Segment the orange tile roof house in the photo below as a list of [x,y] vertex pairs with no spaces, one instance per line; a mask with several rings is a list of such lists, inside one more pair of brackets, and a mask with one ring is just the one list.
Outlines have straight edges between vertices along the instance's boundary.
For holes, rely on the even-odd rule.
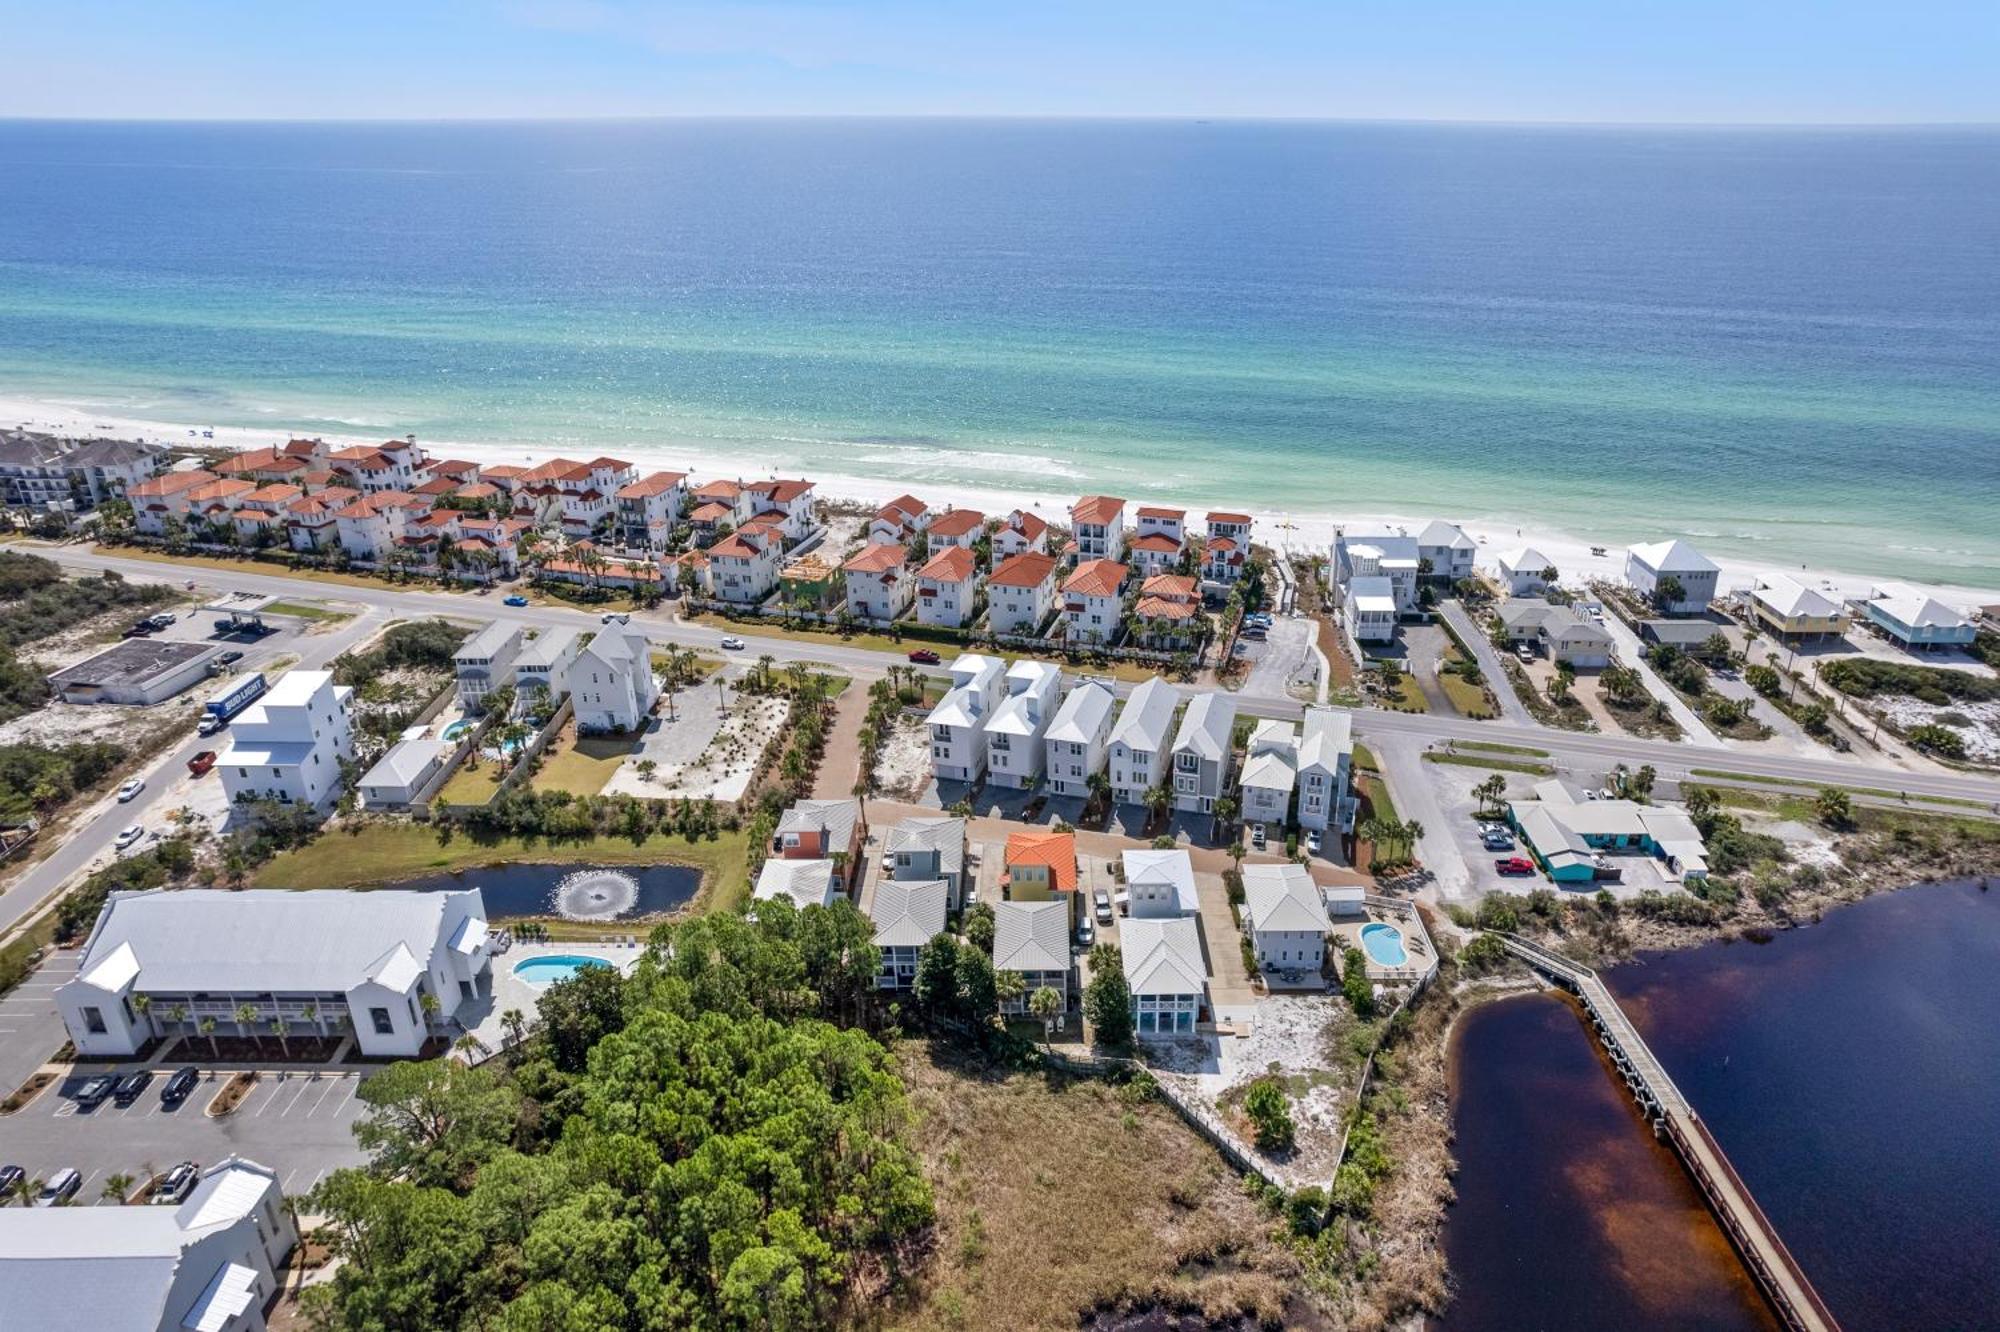
[[969,551],[984,530],[985,514],[973,509],[952,509],[934,518],[927,529],[930,545],[933,550],[943,547],[961,547]]
[[695,565],[704,590],[716,599],[740,605],[755,605],[763,601],[777,585],[782,571],[783,540],[767,530],[747,528],[727,535],[707,549],[705,563]]
[[1048,523],[1032,512],[1017,509],[1008,515],[995,532],[993,540],[993,555],[996,560],[1028,552],[1043,553],[1047,550]]
[[893,620],[911,605],[915,580],[908,575],[906,551],[901,545],[877,541],[843,563],[842,570],[846,580],[849,610],[856,616],[884,622]]
[[1228,584],[1237,581],[1242,577],[1251,544],[1252,519],[1246,514],[1211,510],[1206,516],[1207,540],[1202,556],[1202,577],[1212,582]]
[[1021,901],[1074,900],[1077,894],[1078,874],[1075,836],[1068,833],[1026,831],[1010,834],[1005,846],[1002,885],[1006,900]]
[[1055,607],[1057,559],[1040,552],[1026,552],[1001,560],[987,580],[988,624],[992,632],[1031,635],[1038,632]]
[[620,542],[649,550],[663,550],[680,519],[687,494],[685,473],[658,471],[620,486],[614,493],[616,531]]
[[890,501],[877,511],[869,525],[868,537],[871,541],[902,542],[926,530],[931,520],[929,508],[924,502],[913,496],[905,494]]
[[916,618],[921,623],[956,628],[963,627],[972,618],[977,590],[976,562],[971,550],[962,547],[948,546],[940,550],[916,571]]
[[1200,614],[1200,596],[1193,577],[1176,575],[1155,575],[1141,584],[1134,614],[1143,623],[1139,633],[1145,646],[1166,650],[1178,650],[1190,646],[1191,640],[1204,623]]
[[1120,554],[1124,538],[1124,501],[1116,497],[1099,495],[1082,497],[1071,508],[1072,529],[1079,560],[1116,558]]
[[1121,621],[1122,593],[1129,570],[1125,565],[1107,559],[1095,559],[1082,562],[1064,583],[1062,591],[1065,638],[1072,643],[1111,643],[1116,639]]

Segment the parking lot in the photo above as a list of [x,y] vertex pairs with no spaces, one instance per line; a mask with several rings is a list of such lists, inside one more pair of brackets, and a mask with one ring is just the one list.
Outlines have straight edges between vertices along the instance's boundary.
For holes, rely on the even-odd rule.
[[[275,1168],[287,1193],[304,1193],[331,1169],[362,1162],[349,1127],[362,1107],[356,1092],[367,1069],[300,1069],[260,1072],[258,1083],[234,1114],[219,1119],[206,1116],[206,1108],[231,1074],[203,1069],[203,1081],[186,1101],[171,1110],[161,1104],[160,1090],[173,1068],[189,1062],[202,1068],[198,1038],[191,1059],[160,1066],[151,1085],[128,1107],[108,1100],[89,1110],[77,1105],[74,1094],[89,1078],[107,1070],[129,1072],[139,1065],[85,1064],[16,1113],[0,1119],[0,1164],[20,1165],[31,1181],[72,1166],[85,1177],[77,1202],[97,1203],[106,1178],[123,1172],[137,1183],[186,1159],[209,1165],[233,1153]],[[54,989],[74,973],[76,953],[62,951],[0,1001],[0,1096],[19,1086],[61,1047],[66,1037],[53,1004]]]

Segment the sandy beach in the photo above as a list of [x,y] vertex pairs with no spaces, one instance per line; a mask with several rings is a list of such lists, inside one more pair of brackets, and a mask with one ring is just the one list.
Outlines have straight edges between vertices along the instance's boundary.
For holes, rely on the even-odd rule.
[[[1405,510],[1344,512],[1248,510],[1256,521],[1257,541],[1295,555],[1328,551],[1337,530],[1416,530],[1436,517],[1456,522],[1482,546],[1478,564],[1487,568],[1498,553],[1526,545],[1549,557],[1567,581],[1623,575],[1623,549],[1607,546],[1604,556],[1593,555],[1590,543],[1555,530],[1482,519],[1479,515],[1429,512],[1414,504]],[[64,435],[130,439],[171,447],[263,448],[293,436],[282,427],[204,427],[85,413],[61,403],[0,399],[0,424]],[[935,507],[974,508],[996,517],[1021,507],[1063,523],[1076,491],[1056,487],[1036,492],[926,483],[905,486],[880,478],[850,476],[829,468],[813,468],[809,476],[825,499],[878,505],[908,490]],[[615,454],[645,472],[664,470],[688,472],[699,481],[721,477],[749,479],[771,474],[753,458],[725,456],[665,441],[655,447],[619,447]],[[1834,569],[1755,563],[1704,550],[1722,568],[1722,592],[1750,586],[1758,576],[1781,572],[1840,596],[1863,596],[1883,578]],[[585,451],[525,443],[470,442],[425,438],[419,440],[433,457],[455,457],[488,465],[539,463],[561,453],[581,458]],[[1936,595],[1965,609],[2000,601],[1994,590],[1937,584]],[[318,434],[332,445],[375,444],[382,436]],[[1193,526],[1207,506],[1187,504]],[[1149,494],[1146,503],[1173,503],[1172,499]]]

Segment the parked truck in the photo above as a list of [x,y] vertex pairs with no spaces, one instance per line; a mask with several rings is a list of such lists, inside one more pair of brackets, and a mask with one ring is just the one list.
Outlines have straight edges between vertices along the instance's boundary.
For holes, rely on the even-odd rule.
[[198,734],[213,735],[264,693],[267,687],[266,679],[261,672],[247,674],[235,684],[205,704],[204,715],[198,724]]

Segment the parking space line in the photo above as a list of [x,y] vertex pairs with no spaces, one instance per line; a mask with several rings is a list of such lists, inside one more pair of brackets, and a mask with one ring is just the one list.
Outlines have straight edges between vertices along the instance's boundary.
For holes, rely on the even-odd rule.
[[316,1115],[327,1099],[340,1084],[342,1079],[338,1076],[327,1078],[326,1085],[312,1107],[307,1113],[309,1118]]
[[302,1079],[296,1093],[280,1113],[281,1118],[289,1115],[311,1089],[311,1082]]
[[274,1080],[270,1085],[270,1091],[259,1103],[253,1113],[255,1117],[260,1117],[286,1088],[283,1082]]
[[349,1081],[349,1087],[348,1092],[339,1105],[335,1107],[335,1114],[338,1115],[342,1113],[347,1105],[353,1098],[362,1077],[357,1073],[346,1075]]

